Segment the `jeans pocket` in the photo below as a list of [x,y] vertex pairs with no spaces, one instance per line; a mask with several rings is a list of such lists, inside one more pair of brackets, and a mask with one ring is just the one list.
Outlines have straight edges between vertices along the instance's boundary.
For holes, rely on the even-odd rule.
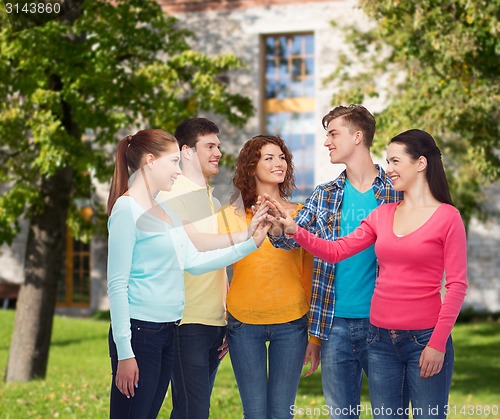
[[160,323],[144,321],[140,321],[132,319],[131,320],[131,327],[132,331],[134,331],[138,333],[153,334],[157,334],[161,332],[164,326],[164,323]]
[[138,321],[131,318],[131,329],[132,333],[131,342],[133,352],[137,355],[138,353],[159,354],[167,348],[168,350],[173,343],[175,328],[176,327],[173,322],[160,323],[143,321]]
[[228,316],[227,327],[228,332],[233,332],[239,329],[243,326],[243,322],[241,322],[235,318],[228,312]]
[[380,337],[378,329],[370,325],[367,337],[367,346],[369,346],[376,342],[380,340]]
[[434,330],[434,328],[429,328],[431,329],[416,330],[412,331],[412,339],[415,344],[422,348],[426,347],[431,337]]

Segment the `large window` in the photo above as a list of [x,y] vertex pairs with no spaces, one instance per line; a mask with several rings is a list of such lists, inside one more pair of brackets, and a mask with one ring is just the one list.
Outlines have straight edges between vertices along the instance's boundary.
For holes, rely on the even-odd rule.
[[266,133],[273,135],[280,135],[285,141],[293,153],[295,169],[295,179],[298,190],[296,198],[303,199],[309,195],[314,186],[314,143],[315,123],[314,76],[315,72],[314,51],[314,34],[298,34],[268,35],[263,37],[264,62],[263,105],[263,122]]

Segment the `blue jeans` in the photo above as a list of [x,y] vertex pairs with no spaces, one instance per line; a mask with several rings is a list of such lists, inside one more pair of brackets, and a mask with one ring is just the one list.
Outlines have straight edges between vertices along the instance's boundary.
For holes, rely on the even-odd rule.
[[332,418],[358,418],[362,384],[362,370],[368,375],[368,369],[367,340],[369,328],[369,318],[357,319],[334,317],[333,324],[327,340],[321,340],[321,368],[323,393]]
[[115,384],[118,361],[116,345],[113,340],[111,326],[108,337],[109,351],[111,360],[112,374],[110,401],[110,419],[156,418],[164,400],[172,372],[174,353],[174,334],[176,323],[172,322],[166,323],[158,323],[131,319],[131,343],[139,370],[139,381],[134,397],[128,398],[119,391]]
[[245,419],[290,419],[293,415],[293,408],[300,378],[307,344],[307,316],[287,323],[260,325],[242,323],[229,314],[228,325],[228,340],[231,361],[239,390]]
[[175,360],[172,378],[172,398],[173,408],[170,419],[182,419],[187,418],[200,419],[209,418],[210,399],[218,367],[220,362],[218,358],[219,353],[218,349],[222,343],[226,332],[226,326],[211,326],[199,324],[184,324],[176,328]]
[[379,328],[371,325],[368,341],[368,352],[370,371],[369,382],[370,396],[374,418],[403,418],[408,417],[409,409],[409,402],[404,400],[407,393],[411,405],[411,412],[415,418],[442,419],[446,417],[445,412],[449,393],[454,362],[454,353],[451,335],[446,344],[446,352],[442,369],[438,374],[428,378],[420,378],[419,358],[430,339],[433,329],[417,330],[391,330]]

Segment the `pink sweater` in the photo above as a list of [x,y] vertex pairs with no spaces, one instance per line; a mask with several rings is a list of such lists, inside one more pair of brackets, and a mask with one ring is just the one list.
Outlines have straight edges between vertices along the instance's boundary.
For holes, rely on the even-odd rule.
[[[428,345],[440,351],[445,352],[446,343],[460,311],[467,290],[467,262],[465,229],[458,210],[451,205],[441,204],[427,222],[416,230],[402,237],[396,236],[393,231],[393,223],[395,210],[399,202],[380,206],[369,215],[354,232],[336,241],[330,241],[318,238],[300,227],[293,237],[302,247],[319,258],[331,263],[339,262],[361,251],[374,243],[380,270],[371,304],[370,321],[374,326],[388,329],[403,330],[435,328]],[[440,293],[442,277],[446,271],[446,294],[442,302]]]

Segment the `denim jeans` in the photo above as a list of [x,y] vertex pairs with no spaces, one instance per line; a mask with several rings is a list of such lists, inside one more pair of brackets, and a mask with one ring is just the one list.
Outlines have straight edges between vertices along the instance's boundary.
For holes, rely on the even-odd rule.
[[360,403],[362,380],[362,370],[368,375],[367,339],[369,328],[369,319],[365,318],[358,319],[334,317],[333,324],[327,340],[321,340],[321,368],[323,393],[332,418],[359,418],[358,407]]
[[199,324],[184,324],[176,328],[175,359],[172,378],[172,398],[173,408],[170,419],[183,419],[187,418],[198,419],[209,418],[210,399],[218,367],[220,362],[218,358],[219,353],[218,349],[222,343],[226,332],[226,326],[211,326]]
[[307,320],[306,316],[288,323],[263,325],[242,323],[229,314],[228,325],[228,334],[229,352],[243,407],[244,419],[290,419],[293,415],[293,408],[300,378],[307,344]]
[[118,361],[116,346],[113,340],[111,326],[109,331],[108,340],[112,371],[112,378],[110,400],[110,419],[156,418],[164,400],[172,372],[174,353],[174,334],[176,323],[172,322],[166,323],[158,323],[131,319],[131,343],[139,370],[139,381],[134,397],[128,398],[119,391],[115,384]]
[[446,352],[442,369],[438,374],[428,378],[420,378],[419,358],[430,339],[433,329],[417,330],[391,330],[379,328],[371,325],[368,341],[368,354],[370,370],[369,381],[370,396],[374,418],[406,418],[410,412],[408,402],[403,400],[407,394],[411,403],[411,412],[414,418],[445,419],[454,361],[454,354],[451,335],[446,344]]

